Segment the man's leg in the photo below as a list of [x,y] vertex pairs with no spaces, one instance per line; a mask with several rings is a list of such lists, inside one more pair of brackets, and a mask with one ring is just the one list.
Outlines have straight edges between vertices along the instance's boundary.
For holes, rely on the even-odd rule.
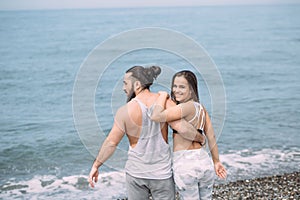
[[147,180],[145,179],[137,178],[133,177],[128,174],[126,174],[126,186],[128,198],[128,200],[138,200],[145,199],[145,200],[149,198],[149,194],[150,192],[148,186]]
[[175,198],[175,184],[172,176],[171,178],[160,180],[152,180],[154,179],[149,180],[150,184],[149,188],[153,198],[153,200],[174,200]]

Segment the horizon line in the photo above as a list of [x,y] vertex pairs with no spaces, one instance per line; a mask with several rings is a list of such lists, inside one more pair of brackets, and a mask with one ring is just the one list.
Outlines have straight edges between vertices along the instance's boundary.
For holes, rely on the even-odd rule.
[[233,6],[231,7],[240,6],[285,6],[296,5],[300,5],[300,3],[283,2],[281,3],[247,3],[241,4],[237,3],[231,4],[213,4],[193,5],[171,5],[173,6],[165,5],[153,5],[139,6],[141,5],[133,6],[125,6],[127,5],[115,7],[116,6],[107,6],[99,7],[101,6],[93,7],[88,7],[90,6],[84,7],[60,7],[30,8],[12,8],[14,9],[6,8],[0,8],[0,12],[3,11],[38,11],[49,10],[47,11],[56,10],[86,10],[107,9],[135,9],[142,8],[140,9],[151,8],[188,8],[195,7],[193,8],[204,7],[224,7]]

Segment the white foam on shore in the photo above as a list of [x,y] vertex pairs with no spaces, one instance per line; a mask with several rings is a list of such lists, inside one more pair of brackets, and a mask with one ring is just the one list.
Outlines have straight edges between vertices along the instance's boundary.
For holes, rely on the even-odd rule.
[[110,172],[99,174],[99,179],[94,188],[89,187],[87,180],[88,176],[71,176],[60,178],[60,179],[54,176],[34,176],[32,179],[24,181],[19,181],[17,182],[12,179],[5,184],[1,186],[1,190],[0,197],[6,199],[18,198],[27,199],[100,199],[121,199],[126,197],[125,178],[125,174],[122,170],[122,172]]
[[293,148],[295,149],[285,150],[285,151],[277,149],[263,149],[258,151],[250,150],[246,150],[240,151],[230,152],[226,154],[220,155],[220,160],[226,167],[228,171],[228,177],[230,181],[234,180],[248,178],[270,175],[283,173],[295,171],[299,170],[300,156],[300,152],[299,148]]
[[[55,176],[47,175],[42,176],[36,175],[30,180],[17,181],[16,179],[12,179],[0,186],[0,199],[13,199],[17,198],[28,199],[104,199],[122,199],[126,197],[125,178],[125,171],[118,171],[116,172],[100,172],[98,184],[97,182],[94,188],[90,188],[87,181],[87,175],[76,175],[59,178]],[[228,172],[228,177],[226,181],[233,181],[238,179],[253,178],[261,176],[278,174],[288,172],[299,171],[300,156],[300,152],[299,148],[289,149],[290,150],[265,149],[256,151],[252,150],[232,151],[225,154],[221,154],[220,158],[222,162],[226,167]],[[224,181],[217,180],[216,183]]]

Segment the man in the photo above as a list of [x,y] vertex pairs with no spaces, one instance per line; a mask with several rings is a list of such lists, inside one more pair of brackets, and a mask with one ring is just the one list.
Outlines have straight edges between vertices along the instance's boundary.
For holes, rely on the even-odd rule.
[[[168,129],[167,124],[158,123],[151,120],[150,116],[155,102],[159,95],[155,93],[150,92],[150,87],[161,71],[160,67],[153,66],[149,68],[145,68],[140,66],[135,66],[126,71],[123,83],[123,88],[128,98],[127,104],[118,109],[113,126],[109,134],[103,143],[98,155],[93,164],[88,180],[92,188],[98,179],[98,168],[110,157],[125,134],[128,138],[130,145],[128,153],[128,159],[125,166],[126,176],[126,186],[129,200],[134,200],[147,199],[150,193],[154,199],[175,199],[175,192],[171,166],[171,154],[168,142]],[[184,120],[179,120],[169,124],[174,129],[184,136],[196,141],[203,142],[204,138],[194,127]]]

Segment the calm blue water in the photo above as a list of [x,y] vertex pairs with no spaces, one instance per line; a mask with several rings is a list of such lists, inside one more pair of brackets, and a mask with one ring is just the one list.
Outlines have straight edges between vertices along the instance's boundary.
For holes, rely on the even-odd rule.
[[[68,10],[46,11],[0,11],[0,94],[1,98],[0,111],[0,198],[51,199],[77,198],[86,199],[113,199],[126,196],[123,173],[104,166],[101,181],[94,190],[88,188],[86,181],[93,159],[82,143],[74,126],[72,110],[72,94],[74,81],[81,64],[92,49],[109,37],[130,29],[148,27],[161,27],[178,31],[192,38],[204,47],[217,65],[223,79],[226,92],[227,111],[223,131],[218,141],[220,156],[229,173],[227,181],[295,171],[299,171],[300,155],[299,141],[300,119],[300,21],[299,6],[238,6],[234,7],[208,7],[186,8]],[[119,70],[111,70],[107,83],[97,89],[95,106],[101,125],[106,133],[110,130],[113,120],[113,116],[109,106],[111,86],[123,75],[125,69],[135,64],[154,63],[173,67],[177,70],[186,64],[175,56],[149,50],[125,56],[116,61],[115,65],[123,65]],[[201,100],[210,109],[210,97],[204,86],[200,84]],[[126,148],[127,144],[124,140],[120,148]],[[125,94],[119,103],[125,102]]]

